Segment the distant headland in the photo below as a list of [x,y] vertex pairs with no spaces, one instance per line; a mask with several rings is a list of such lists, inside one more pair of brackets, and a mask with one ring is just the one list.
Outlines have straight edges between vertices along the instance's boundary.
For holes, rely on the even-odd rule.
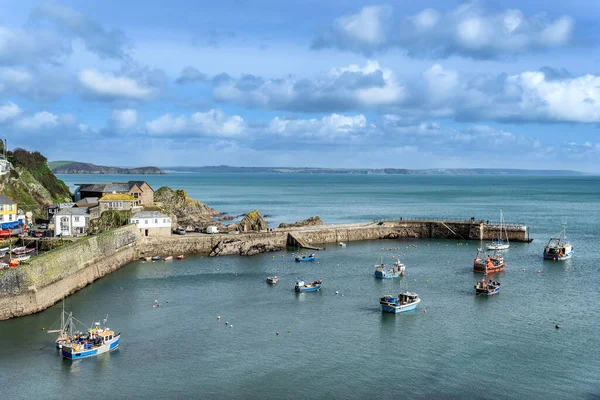
[[53,161],[48,163],[53,173],[58,174],[166,174],[163,170],[159,168],[151,166],[135,168],[126,168],[103,166],[87,163],[71,161]]
[[186,167],[163,167],[166,172],[211,173],[265,173],[288,174],[346,174],[369,175],[495,175],[499,176],[518,175],[528,175],[532,176],[537,175],[560,176],[580,176],[585,174],[581,172],[569,170],[541,170],[519,169],[481,168],[456,168],[414,169],[382,168],[383,169],[341,168],[277,167],[240,167],[222,165],[218,166]]

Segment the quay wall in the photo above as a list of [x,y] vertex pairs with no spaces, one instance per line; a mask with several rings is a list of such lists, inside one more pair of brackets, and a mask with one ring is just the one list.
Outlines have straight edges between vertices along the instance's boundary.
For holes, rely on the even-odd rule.
[[73,293],[94,281],[130,262],[134,259],[138,238],[138,234],[135,225],[129,225],[118,229],[95,236],[90,236],[50,252],[44,253],[23,263],[17,268],[0,271],[0,320],[31,314],[44,310],[63,298]]

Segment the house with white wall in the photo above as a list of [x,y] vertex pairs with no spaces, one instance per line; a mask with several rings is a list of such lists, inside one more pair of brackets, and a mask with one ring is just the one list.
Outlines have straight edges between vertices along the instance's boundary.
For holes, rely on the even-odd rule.
[[73,235],[86,233],[89,225],[90,216],[87,209],[73,207],[59,210],[53,217],[54,231],[55,236],[59,235],[66,236],[73,236]]
[[171,218],[163,213],[156,211],[141,211],[136,213],[129,219],[129,223],[135,223],[139,230],[141,236],[171,236]]

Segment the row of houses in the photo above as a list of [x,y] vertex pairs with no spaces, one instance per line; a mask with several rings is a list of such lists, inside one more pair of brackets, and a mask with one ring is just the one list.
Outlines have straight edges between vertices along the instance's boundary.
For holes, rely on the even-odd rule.
[[171,234],[171,218],[157,211],[144,211],[144,206],[154,206],[154,190],[146,181],[130,181],[126,183],[92,184],[77,184],[74,198],[74,202],[54,204],[49,205],[46,209],[48,219],[54,226],[54,235],[69,236],[86,233],[91,220],[99,218],[104,211],[110,210],[133,211],[133,215],[128,222],[137,224],[141,234],[145,236],[165,236]]

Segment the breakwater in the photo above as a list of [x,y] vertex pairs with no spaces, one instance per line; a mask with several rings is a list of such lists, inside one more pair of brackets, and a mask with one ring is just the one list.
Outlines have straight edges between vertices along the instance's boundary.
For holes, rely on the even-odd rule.
[[63,298],[73,293],[99,278],[117,269],[133,260],[138,242],[138,230],[133,224],[100,235],[87,237],[55,250],[42,254],[23,263],[17,268],[0,271],[0,320],[27,315],[44,310]]
[[[198,234],[164,237],[140,237],[136,225],[131,225],[98,235],[84,238],[55,250],[33,258],[16,269],[0,270],[0,320],[26,315],[41,311],[103,276],[140,257],[194,254],[210,256],[231,255],[249,255],[283,250],[287,247],[301,247],[332,243],[384,239],[425,238],[468,240],[495,240],[499,234],[499,226],[470,221],[433,221],[392,221],[275,229],[271,231],[212,235]],[[510,241],[521,242],[529,241],[527,226],[507,225],[503,233]]]

